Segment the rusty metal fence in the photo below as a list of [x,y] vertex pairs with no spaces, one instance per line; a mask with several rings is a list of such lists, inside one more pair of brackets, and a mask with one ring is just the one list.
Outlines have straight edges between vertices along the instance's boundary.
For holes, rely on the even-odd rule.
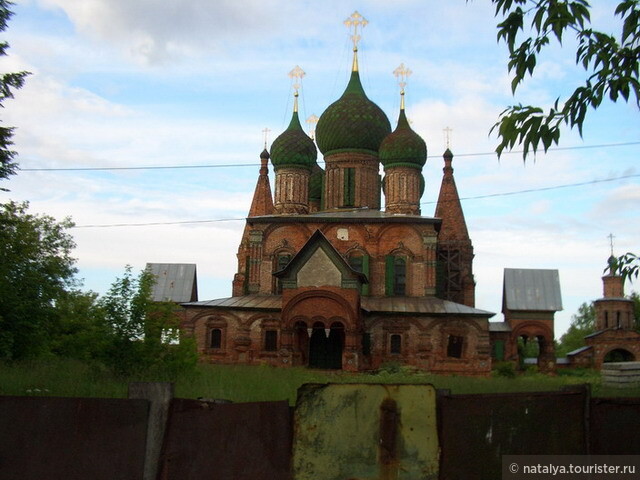
[[[181,399],[172,399],[165,432],[159,439],[163,452],[156,461],[158,475],[150,478],[144,467],[151,402],[143,399],[101,399],[34,397],[0,397],[0,480],[71,479],[181,479],[252,479],[289,480],[297,478],[292,455],[295,431],[292,419],[292,411],[286,402],[268,402],[237,404],[222,404]],[[437,433],[440,451],[438,479],[495,479],[501,477],[501,456],[507,454],[638,454],[640,448],[640,398],[627,399],[591,398],[588,390],[576,391],[512,394],[454,395],[440,393],[437,397]],[[397,400],[400,430],[415,436],[420,431],[401,410],[410,399]],[[379,436],[370,428],[362,429],[363,441],[377,442]],[[353,427],[341,433],[356,438],[361,432]],[[300,409],[296,412],[298,428],[305,425]],[[366,403],[350,402],[350,409],[359,409]],[[370,415],[383,415],[385,411],[377,407]],[[372,419],[373,430],[383,421]],[[312,447],[322,450],[321,443]]]
[[148,404],[146,400],[38,397],[6,397],[0,397],[0,480],[37,480],[45,479],[86,480],[141,479],[143,473],[148,415]]

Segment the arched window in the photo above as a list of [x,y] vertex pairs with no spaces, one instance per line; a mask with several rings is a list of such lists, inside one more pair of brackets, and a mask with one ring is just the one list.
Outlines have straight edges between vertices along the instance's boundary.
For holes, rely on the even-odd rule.
[[402,338],[400,334],[392,334],[390,337],[390,353],[393,354],[401,354],[402,342]]
[[223,348],[222,347],[222,330],[219,328],[215,328],[210,330],[210,348],[217,349]]

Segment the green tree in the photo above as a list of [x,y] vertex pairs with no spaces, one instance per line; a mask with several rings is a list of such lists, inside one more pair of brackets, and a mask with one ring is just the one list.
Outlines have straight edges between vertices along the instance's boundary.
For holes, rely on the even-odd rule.
[[[5,179],[16,173],[17,165],[15,162],[16,152],[11,149],[13,144],[12,139],[14,128],[10,127],[0,126],[0,180]],[[9,98],[13,98],[13,90],[21,88],[29,72],[24,71],[15,73],[7,73],[0,75],[0,108],[4,100]],[[13,13],[10,9],[14,2],[6,0],[0,0],[0,31],[4,31],[7,27],[9,19],[12,17]],[[5,56],[10,45],[5,42],[0,42],[0,56]],[[6,191],[6,189],[0,187],[0,190]]]
[[634,304],[634,310],[635,330],[640,333],[640,295],[636,292],[632,292],[629,296],[630,299],[633,300]]
[[612,273],[620,275],[626,280],[632,281],[637,278],[640,271],[640,257],[633,253],[629,252],[618,257],[611,257],[610,262],[607,268],[605,268],[605,273],[608,269]]
[[606,98],[614,102],[621,99],[634,101],[640,107],[639,63],[640,59],[640,0],[620,0],[614,12],[620,19],[620,32],[616,35],[593,30],[590,26],[590,4],[585,0],[491,0],[496,7],[495,16],[499,19],[497,37],[507,45],[509,52],[508,70],[512,75],[511,89],[514,94],[527,75],[534,75],[538,57],[553,41],[561,45],[565,34],[575,34],[578,44],[575,56],[576,64],[585,70],[586,79],[582,85],[578,85],[570,96],[562,102],[559,97],[552,106],[546,109],[536,106],[518,104],[510,106],[502,112],[492,131],[497,131],[500,143],[496,149],[499,157],[505,148],[510,149],[517,145],[523,145],[523,157],[525,161],[530,149],[535,153],[541,144],[546,152],[552,143],[558,144],[562,127],[567,125],[571,128],[577,127],[580,134],[589,108],[597,109]]
[[59,222],[49,216],[28,214],[28,203],[9,202],[0,206],[0,359],[20,359],[37,355],[46,351],[57,324],[57,306],[68,290],[77,285],[75,261],[71,254],[75,244],[67,230],[74,225],[69,218]]
[[568,353],[585,345],[584,337],[595,331],[595,308],[593,302],[587,304],[586,302],[580,305],[577,313],[573,315],[570,326],[565,334],[561,337],[556,349],[556,355],[563,358]]
[[100,358],[103,351],[107,348],[109,335],[109,331],[106,327],[104,312],[98,302],[98,294],[91,292],[85,292],[74,289],[62,293],[56,303],[56,317],[55,328],[50,337],[49,351],[54,355],[88,361],[92,361]]
[[151,296],[155,278],[151,272],[144,270],[135,278],[128,265],[123,276],[115,280],[107,294],[99,300],[109,332],[107,346],[102,353],[105,364],[117,373],[124,376],[141,375],[146,376],[150,375],[172,377],[190,369],[196,364],[197,356],[193,342],[188,338],[181,339],[179,334],[180,318],[177,313],[177,305],[166,302],[153,302]]

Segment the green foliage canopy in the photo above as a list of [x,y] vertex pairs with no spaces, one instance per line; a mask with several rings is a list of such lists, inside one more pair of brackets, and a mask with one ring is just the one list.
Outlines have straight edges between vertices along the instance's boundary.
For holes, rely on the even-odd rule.
[[539,55],[554,41],[561,45],[566,34],[573,33],[578,41],[575,58],[576,64],[584,69],[586,76],[584,84],[577,86],[571,95],[562,103],[559,97],[553,105],[545,111],[542,107],[518,104],[510,106],[502,112],[492,131],[497,131],[500,143],[496,149],[499,157],[505,149],[511,149],[517,145],[523,145],[523,157],[525,161],[530,149],[535,153],[541,144],[545,152],[553,143],[558,144],[563,125],[578,129],[580,135],[589,108],[597,109],[606,98],[614,102],[621,99],[634,101],[640,109],[640,88],[639,73],[640,51],[640,0],[623,0],[618,3],[614,12],[620,19],[621,27],[618,35],[597,31],[590,28],[590,3],[585,0],[491,0],[496,7],[495,16],[499,19],[497,39],[507,45],[509,52],[508,70],[512,75],[511,89],[514,94],[527,75],[534,75]]
[[57,322],[57,308],[68,290],[76,285],[75,275],[77,271],[71,253],[75,245],[71,235],[66,231],[74,225],[69,218],[59,222],[49,216],[28,213],[28,203],[9,202],[0,206],[0,359],[19,359],[38,355],[46,350],[49,338],[55,333]]
[[577,312],[572,317],[570,326],[565,334],[561,337],[556,349],[556,355],[563,358],[568,353],[585,345],[584,337],[595,331],[595,308],[593,302],[589,303],[586,302],[581,304]]
[[98,302],[103,311],[105,324],[108,331],[106,345],[100,353],[104,364],[117,373],[124,376],[139,375],[157,375],[171,378],[194,367],[198,357],[192,339],[180,338],[179,330],[180,318],[176,312],[176,305],[169,302],[154,302],[151,297],[155,278],[151,272],[144,270],[134,278],[131,267],[127,266],[122,277],[116,279],[107,294]]

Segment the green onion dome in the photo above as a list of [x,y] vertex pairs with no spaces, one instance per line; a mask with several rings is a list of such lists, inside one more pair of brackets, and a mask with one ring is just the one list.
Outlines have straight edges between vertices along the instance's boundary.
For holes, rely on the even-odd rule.
[[316,163],[314,163],[309,180],[309,200],[313,200],[320,201],[322,196],[322,188],[324,176],[324,170]]
[[414,131],[412,130],[406,117],[404,109],[401,108],[397,126],[394,132],[389,135],[383,140],[379,150],[379,155],[380,161],[385,168],[397,166],[405,166],[420,169],[426,164],[427,153],[427,149],[425,141]]
[[297,111],[294,111],[291,121],[287,129],[275,139],[271,146],[271,160],[275,171],[282,167],[293,167],[304,168],[310,170],[315,165],[317,156],[317,150],[313,141],[303,130],[300,123]]
[[382,141],[391,131],[390,123],[386,115],[375,103],[368,99],[361,84],[358,71],[353,71],[346,89],[340,99],[330,105],[320,117],[316,129],[316,141],[321,152],[325,155],[342,151],[366,151],[377,153]]

